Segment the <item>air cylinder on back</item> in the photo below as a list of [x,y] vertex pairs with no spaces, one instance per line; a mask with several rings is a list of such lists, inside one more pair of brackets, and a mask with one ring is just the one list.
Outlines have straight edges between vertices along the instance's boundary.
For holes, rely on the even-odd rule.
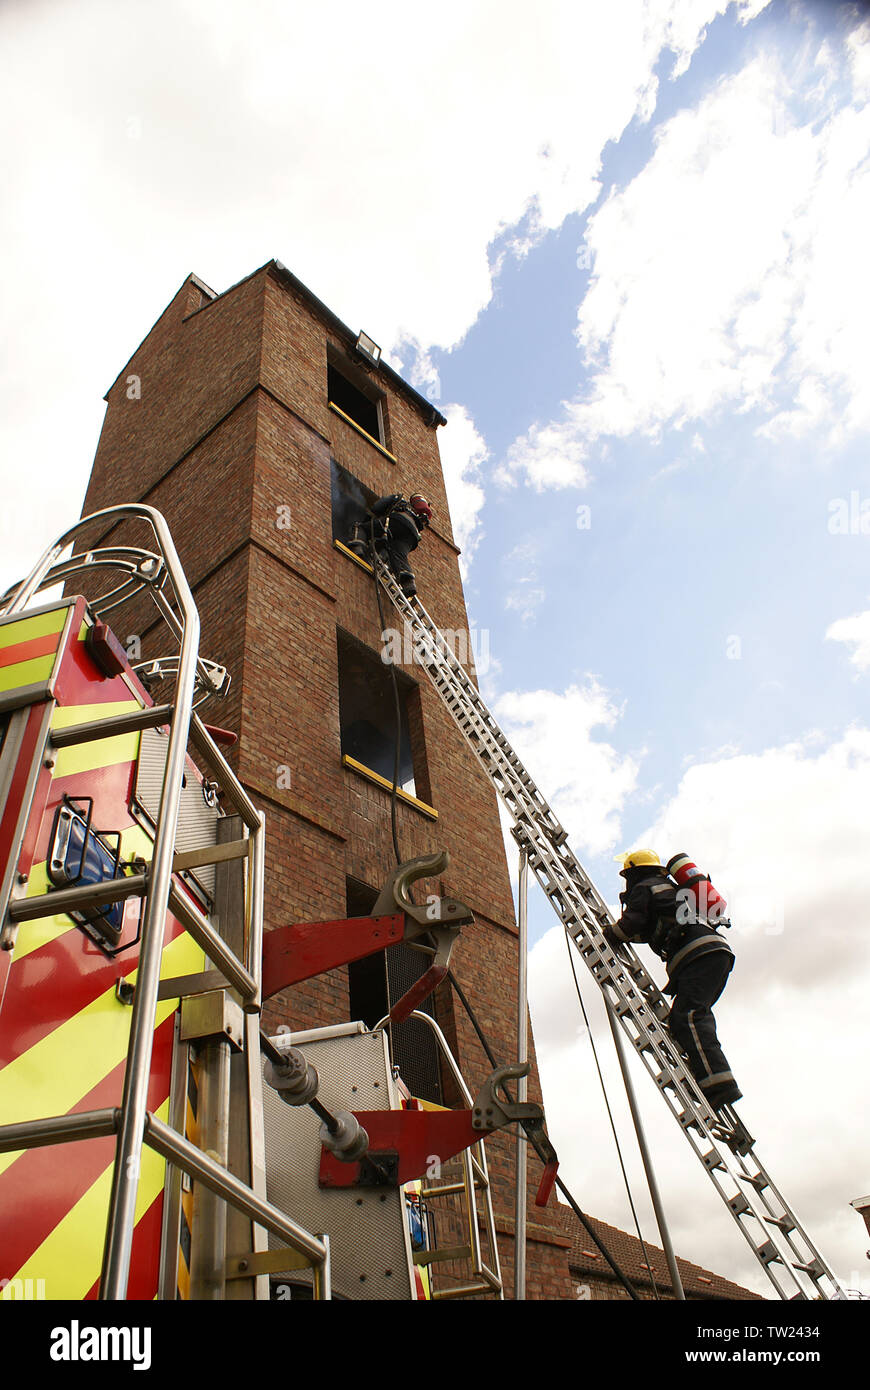
[[673,856],[668,862],[666,868],[684,894],[688,894],[690,902],[699,919],[706,920],[714,925],[725,920],[727,907],[727,903],[714,887],[711,881],[686,854],[681,852]]

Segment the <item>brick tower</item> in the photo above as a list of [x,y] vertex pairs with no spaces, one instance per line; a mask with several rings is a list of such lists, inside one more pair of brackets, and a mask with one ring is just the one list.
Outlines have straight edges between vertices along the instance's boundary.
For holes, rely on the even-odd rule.
[[[372,496],[422,491],[434,506],[433,523],[413,556],[421,598],[441,629],[467,634],[468,624],[436,439],[443,417],[386,365],[280,263],[273,261],[219,296],[191,274],[113,384],[82,514],[122,502],[144,501],[165,513],[202,616],[202,653],[226,665],[234,680],[226,702],[206,716],[239,734],[232,758],[237,774],[267,818],[265,930],[287,923],[365,915],[395,863],[390,823],[396,710],[388,669],[380,660],[381,630],[372,575],[337,545]],[[416,889],[454,896],[472,907],[476,923],[462,931],[451,965],[500,1061],[516,1056],[517,931],[495,794],[421,670],[407,659],[398,672],[403,717],[397,824],[402,860],[446,848],[451,860],[445,879]],[[372,1025],[422,968],[419,957],[395,946],[386,969],[383,957],[331,972],[272,1000],[264,1022],[301,1029],[361,1018]],[[537,1299],[571,1298],[567,1239],[553,1201],[545,1212],[529,1204],[527,1297]],[[506,1293],[513,1293],[514,1138],[506,1132],[487,1141]],[[463,1009],[446,983],[425,1006],[442,1028],[473,1093],[491,1069]],[[396,1059],[413,1092],[452,1106],[458,1100],[413,1020],[395,1030]],[[541,1167],[531,1154],[528,1185],[533,1194]],[[541,1099],[534,1062],[528,1096]],[[386,599],[385,624],[399,622]]]

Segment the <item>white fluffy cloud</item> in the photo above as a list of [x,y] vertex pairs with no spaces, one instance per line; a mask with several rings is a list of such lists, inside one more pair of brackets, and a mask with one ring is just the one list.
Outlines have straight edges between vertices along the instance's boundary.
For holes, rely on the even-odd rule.
[[827,630],[825,635],[827,639],[842,642],[853,648],[849,655],[850,661],[860,673],[870,668],[870,609],[863,612],[836,620]]
[[[497,235],[522,222],[531,241],[597,197],[601,150],[654,103],[657,61],[668,44],[683,65],[726,0],[619,0],[593,9],[545,2],[535,10],[533,43],[527,5],[508,0],[495,11],[482,0],[444,0],[436,16],[398,0],[383,0],[376,13],[344,0],[325,8],[264,0],[252,12],[226,0],[154,0],[148,5],[117,5],[108,0],[30,0],[0,7],[4,68],[0,107],[5,143],[0,241],[6,269],[0,448],[13,465],[4,481],[8,509],[20,507],[25,524],[9,534],[3,562],[11,578],[79,507],[100,425],[101,395],[191,269],[221,291],[275,255],[347,321],[370,332],[389,354],[406,342],[422,356],[410,374],[426,380],[426,351],[458,342],[490,299],[493,274],[487,249]],[[54,511],[34,518],[28,480],[37,473]]]
[[620,755],[612,746],[592,735],[597,728],[613,728],[620,714],[607,691],[591,676],[583,686],[573,685],[561,693],[550,689],[503,693],[493,702],[493,710],[502,729],[533,776],[578,848],[594,854],[610,847],[619,836],[619,813],[637,781],[638,764],[632,757]]
[[[730,900],[737,964],[716,1012],[722,1042],[745,1095],[740,1110],[758,1142],[758,1152],[822,1251],[847,1283],[870,1293],[864,1253],[866,1233],[848,1204],[866,1189],[866,1116],[857,1095],[866,1053],[866,1002],[870,981],[870,939],[867,932],[867,806],[870,802],[870,729],[854,727],[827,745],[817,736],[755,755],[733,756],[691,768],[655,822],[642,836],[664,853],[682,849],[691,854]],[[565,1179],[597,1214],[626,1228],[629,1220],[576,999],[561,929],[556,927],[534,946],[530,960],[530,997],[550,1130],[562,1153]],[[679,1252],[763,1292],[773,1293],[641,1067],[637,1083],[677,1248]],[[613,1096],[622,1090],[597,989],[577,956],[577,969]],[[630,1133],[624,1105],[618,1101],[622,1134]],[[644,1183],[634,1161],[637,1187]]]
[[729,902],[746,968],[746,990],[765,991],[772,980],[768,964],[774,964],[777,987],[826,994],[853,975],[857,961],[870,971],[870,939],[861,924],[866,902],[867,811],[870,800],[870,729],[854,727],[826,747],[817,735],[754,755],[738,755],[688,769],[673,800],[664,809],[644,838],[672,853],[683,849],[708,871]]
[[464,406],[449,405],[442,408],[449,425],[439,432],[439,446],[455,541],[462,551],[460,566],[463,579],[467,578],[467,573],[477,547],[484,535],[481,525],[480,514],[485,498],[481,481],[481,469],[488,456],[487,445]]
[[588,456],[601,440],[638,433],[654,439],[665,429],[713,419],[721,409],[763,412],[762,432],[778,437],[823,426],[831,443],[870,427],[870,388],[863,368],[870,303],[862,230],[870,220],[870,173],[865,158],[870,136],[870,105],[863,102],[864,69],[856,46],[813,52],[809,38],[805,52],[759,54],[736,75],[718,83],[696,107],[682,110],[656,130],[654,155],[626,188],[616,190],[590,219],[585,242],[594,273],[579,313],[578,334],[589,372],[589,382],[556,420],[538,422],[510,448],[504,472],[525,477],[537,488],[584,484]]

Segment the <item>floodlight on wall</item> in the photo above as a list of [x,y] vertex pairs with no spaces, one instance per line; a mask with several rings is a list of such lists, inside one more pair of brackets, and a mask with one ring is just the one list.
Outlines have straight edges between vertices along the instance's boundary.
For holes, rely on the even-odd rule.
[[373,365],[376,367],[380,365],[381,349],[368,335],[361,331],[355,345],[357,352]]

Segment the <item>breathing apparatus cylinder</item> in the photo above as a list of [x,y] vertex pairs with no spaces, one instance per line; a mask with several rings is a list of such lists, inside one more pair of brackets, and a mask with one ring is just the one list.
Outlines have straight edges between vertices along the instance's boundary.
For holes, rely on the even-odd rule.
[[698,919],[705,919],[713,925],[726,920],[727,903],[714,887],[709,877],[700,871],[698,867],[686,854],[681,852],[673,856],[668,862],[666,868],[681,890],[681,897],[685,900],[687,894],[690,904]]

